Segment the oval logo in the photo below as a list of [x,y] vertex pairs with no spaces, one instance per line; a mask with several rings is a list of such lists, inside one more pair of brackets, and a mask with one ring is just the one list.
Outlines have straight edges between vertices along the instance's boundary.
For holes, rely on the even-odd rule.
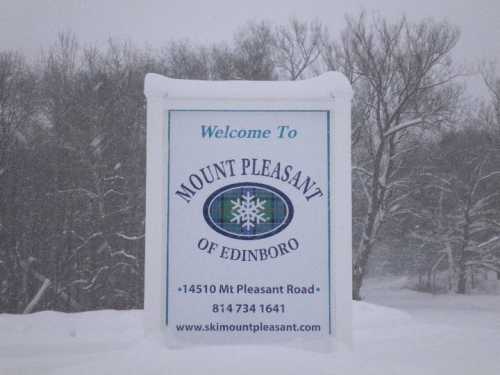
[[217,232],[225,236],[236,239],[251,240],[267,238],[280,232],[288,226],[293,217],[294,211],[291,201],[284,193],[273,187],[263,184],[246,182],[228,185],[217,190],[208,197],[203,206],[203,215],[209,226]]

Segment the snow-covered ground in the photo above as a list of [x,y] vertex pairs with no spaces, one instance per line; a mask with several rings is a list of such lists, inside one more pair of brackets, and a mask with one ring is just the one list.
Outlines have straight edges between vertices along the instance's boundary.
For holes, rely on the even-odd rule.
[[122,375],[239,374],[298,374],[305,375],[328,374],[440,375],[500,374],[500,296],[484,295],[462,296],[432,296],[400,288],[403,283],[394,280],[376,281],[370,280],[365,290],[366,302],[354,303],[354,347],[352,352],[340,352],[330,355],[276,347],[214,347],[169,351],[153,339],[142,338],[141,311],[114,312],[108,311],[68,314],[45,312],[24,316],[0,315],[0,375],[22,374],[95,375],[118,374]]

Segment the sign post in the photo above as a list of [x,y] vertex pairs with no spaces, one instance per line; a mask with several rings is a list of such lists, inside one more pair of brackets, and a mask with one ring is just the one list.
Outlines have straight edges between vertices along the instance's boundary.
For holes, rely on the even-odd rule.
[[351,213],[350,114],[351,88],[346,78],[338,73],[330,72],[314,79],[292,82],[217,82],[176,80],[148,73],[145,83],[147,102],[147,175],[145,285],[145,322],[147,332],[165,332],[169,345],[203,344],[261,344],[298,342],[351,342]]

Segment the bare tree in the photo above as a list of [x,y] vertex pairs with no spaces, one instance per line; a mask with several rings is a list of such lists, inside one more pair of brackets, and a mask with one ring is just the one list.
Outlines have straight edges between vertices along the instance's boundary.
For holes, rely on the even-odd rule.
[[250,22],[236,33],[233,44],[233,65],[235,73],[235,79],[248,80],[272,80],[276,79],[273,57],[273,51],[274,39],[271,25],[265,22],[256,23]]
[[21,55],[13,52],[0,52],[0,172],[5,170],[9,152],[15,143],[25,143],[29,135],[25,132],[30,132],[29,125],[31,125],[37,110],[37,80],[34,74]]
[[230,46],[225,43],[211,46],[210,55],[211,66],[210,69],[211,74],[211,79],[216,80],[233,80],[238,79],[238,73],[236,69],[235,62],[235,56],[234,52]]
[[53,282],[55,289],[71,294],[85,305],[105,307],[111,304],[124,307],[137,305],[142,297],[142,292],[138,286],[142,276],[143,207],[141,203],[144,196],[143,173],[145,137],[144,130],[144,105],[142,95],[143,61],[129,44],[110,41],[105,54],[93,48],[81,49],[69,35],[62,35],[57,46],[50,51],[45,62],[43,85],[46,113],[53,126],[54,138],[60,151],[65,154],[65,158],[58,161],[61,172],[50,195],[58,202],[64,202],[58,227],[54,229],[52,243],[57,243],[53,251],[59,254],[55,265],[45,264],[45,270],[37,270]]
[[500,132],[500,76],[498,76],[496,67],[497,63],[492,62],[489,64],[484,64],[481,68],[481,73],[484,82],[491,94],[491,102],[495,115],[496,126],[498,126]]
[[172,42],[164,49],[162,58],[166,67],[166,74],[172,78],[187,79],[194,79],[205,80],[210,78],[210,54],[206,48],[192,45],[189,41],[183,40],[185,41],[176,41]]
[[447,132],[435,147],[433,159],[422,176],[425,181],[424,189],[428,192],[426,205],[428,211],[433,212],[431,216],[439,219],[434,226],[428,226],[421,237],[427,242],[439,242],[448,258],[451,273],[456,281],[456,292],[463,294],[467,291],[467,271],[473,268],[480,268],[500,271],[500,258],[497,253],[497,248],[500,237],[500,194],[497,188],[500,183],[499,153],[495,151],[490,134],[477,123],[472,123],[469,119],[469,124],[464,130]]
[[[34,125],[38,112],[38,100],[37,77],[21,55],[11,52],[0,52],[0,304],[4,303],[15,308],[26,301],[29,288],[28,278],[25,271],[21,268],[19,262],[27,252],[22,253],[21,246],[29,236],[25,229],[34,220],[27,217],[25,209],[28,204],[27,199],[31,191],[30,181],[25,173],[27,168],[23,168],[25,162],[31,159],[25,155],[32,146],[31,139],[35,132]],[[22,297],[15,293],[16,289],[20,289],[26,294]]]
[[277,68],[281,71],[284,78],[291,80],[296,80],[303,77],[306,71],[317,61],[321,54],[322,41],[327,32],[319,21],[309,22],[302,22],[295,18],[292,18],[288,25],[278,26],[274,33],[274,40],[275,60]]
[[353,133],[359,140],[354,151],[354,177],[359,180],[364,200],[363,221],[357,248],[354,254],[353,271],[353,299],[361,299],[360,291],[367,267],[367,263],[381,227],[389,216],[399,215],[405,212],[404,202],[411,188],[404,163],[405,155],[415,149],[414,137],[409,136],[417,129],[427,125],[438,125],[451,114],[452,104],[456,103],[458,91],[451,83],[456,74],[452,69],[450,55],[459,38],[458,30],[445,23],[426,20],[414,25],[403,18],[393,23],[377,18],[370,23],[364,13],[357,18],[348,18],[348,24],[342,35],[341,42],[335,45],[335,61],[351,80],[358,92],[354,105],[363,107],[354,110],[358,115],[353,119],[360,122],[354,125]]
[[[494,134],[495,140],[495,148],[498,154],[500,151],[500,76],[498,73],[497,68],[498,62],[492,62],[482,67],[482,75],[485,83],[491,94],[491,105],[485,110],[486,114],[483,118],[485,122],[489,124]],[[500,254],[500,241],[487,242],[486,248],[491,249],[493,245],[493,249],[498,254]],[[500,281],[500,270],[497,274],[497,277]],[[500,229],[500,225],[498,225],[498,229]]]

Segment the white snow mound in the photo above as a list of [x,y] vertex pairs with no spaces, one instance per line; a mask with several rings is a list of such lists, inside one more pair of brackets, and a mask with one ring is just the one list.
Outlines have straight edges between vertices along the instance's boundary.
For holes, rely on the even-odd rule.
[[[312,375],[333,374],[388,375],[468,375],[473,374],[500,375],[500,296],[483,297],[467,296],[470,304],[465,305],[463,300],[457,303],[449,297],[430,296],[404,290],[386,290],[384,299],[391,302],[391,308],[364,302],[353,303],[353,322],[354,344],[352,352],[344,351],[327,354],[271,346],[197,347],[193,349],[168,350],[158,338],[144,338],[142,328],[142,311],[104,311],[69,314],[53,312],[42,312],[24,316],[0,314],[0,375],[79,375],[95,374],[100,375],[184,375],[209,374]],[[404,301],[400,304],[406,311],[396,308],[397,301]]]

